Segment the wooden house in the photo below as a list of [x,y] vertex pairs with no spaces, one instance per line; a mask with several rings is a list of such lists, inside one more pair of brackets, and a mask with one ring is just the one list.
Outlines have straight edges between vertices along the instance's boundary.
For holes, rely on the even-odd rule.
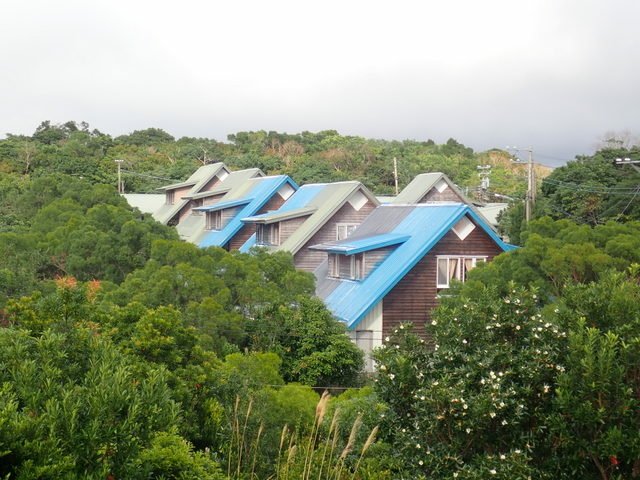
[[465,196],[451,180],[444,173],[438,172],[418,174],[396,197],[392,199],[391,203],[396,204],[413,204],[443,202],[457,202],[479,206],[483,204],[473,201]]
[[219,162],[202,166],[191,175],[186,181],[165,186],[158,189],[164,191],[165,197],[164,205],[154,212],[153,216],[157,221],[166,225],[174,226],[178,224],[191,213],[191,202],[188,197],[203,192],[209,191],[224,181],[230,172],[223,163]]
[[[480,263],[490,261],[497,255],[513,248],[503,242],[481,216],[470,206],[458,203],[386,205],[379,207],[345,240],[322,243],[311,248],[327,253],[328,257],[316,270],[317,294],[338,319],[346,323],[352,339],[368,354],[374,348],[381,345],[383,339],[402,323],[411,321],[416,332],[428,339],[432,310],[438,303],[438,296],[448,289],[452,280],[464,281],[468,272]],[[372,361],[368,359],[367,369],[372,370]]]
[[313,272],[327,257],[326,253],[320,250],[311,250],[309,246],[326,242],[346,239],[379,204],[375,197],[364,185],[356,181],[304,185],[289,198],[279,209],[259,215],[244,218],[243,222],[255,232],[239,250],[245,252],[254,246],[261,246],[273,251],[286,251],[292,253],[296,267],[303,270]]
[[192,233],[190,240],[201,247],[218,246],[231,250],[238,249],[255,233],[255,229],[243,223],[241,219],[278,209],[298,189],[298,185],[289,177],[285,175],[261,176],[248,179],[236,188],[231,190],[215,203],[193,208],[194,212],[201,212],[204,219],[201,229]]
[[177,231],[182,239],[193,243],[197,243],[196,239],[201,237],[206,228],[206,216],[204,212],[198,208],[211,206],[221,201],[223,198],[233,196],[234,192],[241,191],[245,183],[253,178],[263,177],[264,173],[258,168],[248,169],[230,172],[223,182],[208,190],[182,197],[189,202],[189,214],[185,216],[176,226]]

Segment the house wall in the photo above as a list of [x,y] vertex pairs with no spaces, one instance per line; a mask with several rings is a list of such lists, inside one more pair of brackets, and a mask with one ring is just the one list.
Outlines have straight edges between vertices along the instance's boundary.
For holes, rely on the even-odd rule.
[[385,247],[374,250],[365,252],[364,256],[365,260],[365,277],[375,269],[389,254],[395,247]]
[[[243,224],[240,230],[230,240],[227,245],[229,250],[238,250],[255,232],[255,224]],[[285,199],[279,194],[275,193],[267,203],[258,211],[254,215],[266,213],[270,211],[277,210],[284,203]]]
[[383,299],[383,336],[387,336],[402,323],[409,322],[413,323],[415,332],[427,340],[431,340],[428,326],[431,322],[431,312],[438,304],[436,284],[437,255],[455,255],[486,256],[488,262],[502,251],[480,227],[476,227],[463,241],[452,231],[448,232],[429,253],[412,268],[405,276]]
[[294,263],[297,268],[307,271],[312,272],[327,258],[327,253],[322,251],[309,250],[309,246],[337,240],[337,229],[336,225],[339,223],[349,223],[360,224],[374,210],[375,206],[370,200],[368,200],[359,210],[355,210],[348,201],[304,244],[294,256]]
[[434,187],[417,203],[438,202],[460,202],[465,203],[463,198],[457,194],[454,190],[447,186],[441,193]]
[[[174,195],[174,200],[173,205],[178,205],[184,201],[180,198],[187,194],[192,190],[192,186],[173,189]],[[186,209],[184,206],[179,210],[167,221],[167,225],[171,226],[175,226],[181,221],[183,217],[182,213]]]
[[383,315],[382,302],[379,302],[365,317],[358,325],[355,331],[349,332],[350,337],[354,343],[364,351],[365,355],[365,372],[373,372],[375,368],[375,364],[371,356],[372,350],[382,345],[382,323]]
[[[191,215],[193,206],[193,201],[190,201],[180,210],[178,223],[182,222]],[[218,176],[214,176],[211,180],[195,193],[199,193],[209,191],[217,185],[221,183],[221,181]],[[202,205],[210,205],[206,201]],[[218,197],[219,199],[222,195]]]
[[299,217],[282,221],[280,223],[280,244],[287,240],[311,215],[306,215]]
[[217,203],[225,196],[226,192],[225,193],[221,193],[216,195],[213,195],[206,197],[203,198],[203,206],[208,206],[213,205]]

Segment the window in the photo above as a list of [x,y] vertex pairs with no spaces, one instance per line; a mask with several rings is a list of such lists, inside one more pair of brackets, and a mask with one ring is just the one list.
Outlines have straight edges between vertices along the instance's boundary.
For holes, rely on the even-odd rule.
[[328,256],[328,277],[355,280],[360,280],[364,278],[365,274],[365,261],[364,252],[349,256],[342,254],[338,254],[330,253]]
[[175,201],[175,191],[173,190],[167,190],[166,193],[166,204],[169,205],[173,205]]
[[478,262],[486,262],[486,257],[441,256],[440,255],[437,259],[437,288],[449,288],[451,279],[454,279],[462,282],[466,281],[467,273],[477,266]]
[[206,212],[206,230],[221,230],[222,226],[222,211],[220,210],[214,211]]
[[355,280],[359,280],[364,278],[364,253],[365,252],[353,255],[349,258],[351,259],[350,278]]
[[337,233],[336,239],[339,241],[346,238],[357,228],[358,224],[339,223],[336,225]]
[[[204,206],[203,205],[203,199],[197,199],[192,201],[192,208],[196,208]],[[193,215],[200,216],[202,215],[202,211],[194,210],[192,210]]]
[[270,245],[279,245],[280,241],[279,234],[279,224],[278,222],[270,224],[256,224],[256,244],[269,246]]
[[338,255],[334,254],[328,254],[328,276],[332,278],[339,278],[339,263],[340,259]]

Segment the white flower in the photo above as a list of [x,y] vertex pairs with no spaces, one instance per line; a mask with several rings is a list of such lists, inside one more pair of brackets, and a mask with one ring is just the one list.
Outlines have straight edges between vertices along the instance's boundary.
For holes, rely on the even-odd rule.
[[463,409],[466,409],[464,410],[468,409],[468,405],[467,404],[463,404]]
[[418,464],[421,466],[425,463],[421,460],[419,460]]
[[519,449],[517,449],[513,451],[517,454],[520,454],[521,452],[521,450]]
[[382,365],[381,364],[379,368],[381,371],[385,371],[386,370],[386,366],[383,364]]
[[470,434],[471,433],[471,429],[470,428],[466,428],[466,430],[465,430],[467,434]]
[[458,472],[454,472],[453,475],[454,478],[457,478],[458,476]]
[[501,460],[505,460],[506,458],[507,457],[503,454],[501,454],[500,457]]
[[394,380],[395,376],[394,374],[389,374],[389,378],[390,380]]
[[431,325],[435,326],[437,325],[437,321],[435,320],[434,319],[431,323]]
[[425,396],[421,396],[420,399],[422,401],[426,400],[425,399]]
[[402,330],[403,328],[404,330],[404,326],[402,323],[399,328]]
[[418,444],[416,444],[416,448],[419,449],[421,448],[421,446],[418,442]]
[[439,382],[437,381],[435,381],[431,384],[434,386],[438,386],[439,384]]
[[517,325],[515,328],[516,330],[520,330],[521,329],[520,325]]
[[491,469],[489,472],[493,475],[494,475],[498,472],[494,469]]
[[490,412],[490,414],[489,414],[491,418],[495,418],[496,414],[495,412]]
[[554,313],[559,313],[559,309],[557,307],[555,310],[554,308]]
[[462,342],[463,344],[467,344],[468,343],[466,339],[463,339]]
[[386,338],[385,336],[385,341],[388,342],[390,341],[390,337],[388,335]]
[[504,426],[508,424],[507,420],[502,420],[501,424]]
[[543,389],[544,393],[548,393],[550,389],[549,385],[545,384],[544,383]]

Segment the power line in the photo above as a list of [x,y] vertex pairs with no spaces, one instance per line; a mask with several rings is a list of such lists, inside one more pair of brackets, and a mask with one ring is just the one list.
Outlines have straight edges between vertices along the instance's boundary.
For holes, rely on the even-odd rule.
[[129,175],[145,177],[175,182],[180,182],[181,180],[174,179],[163,177],[146,174],[139,173],[126,170],[122,170],[122,173],[126,173]]
[[628,196],[635,196],[637,193],[637,187],[632,188],[622,187],[602,187],[602,188],[595,186],[580,185],[575,183],[552,180],[547,178],[542,182],[545,183],[561,186],[571,190],[605,195]]

